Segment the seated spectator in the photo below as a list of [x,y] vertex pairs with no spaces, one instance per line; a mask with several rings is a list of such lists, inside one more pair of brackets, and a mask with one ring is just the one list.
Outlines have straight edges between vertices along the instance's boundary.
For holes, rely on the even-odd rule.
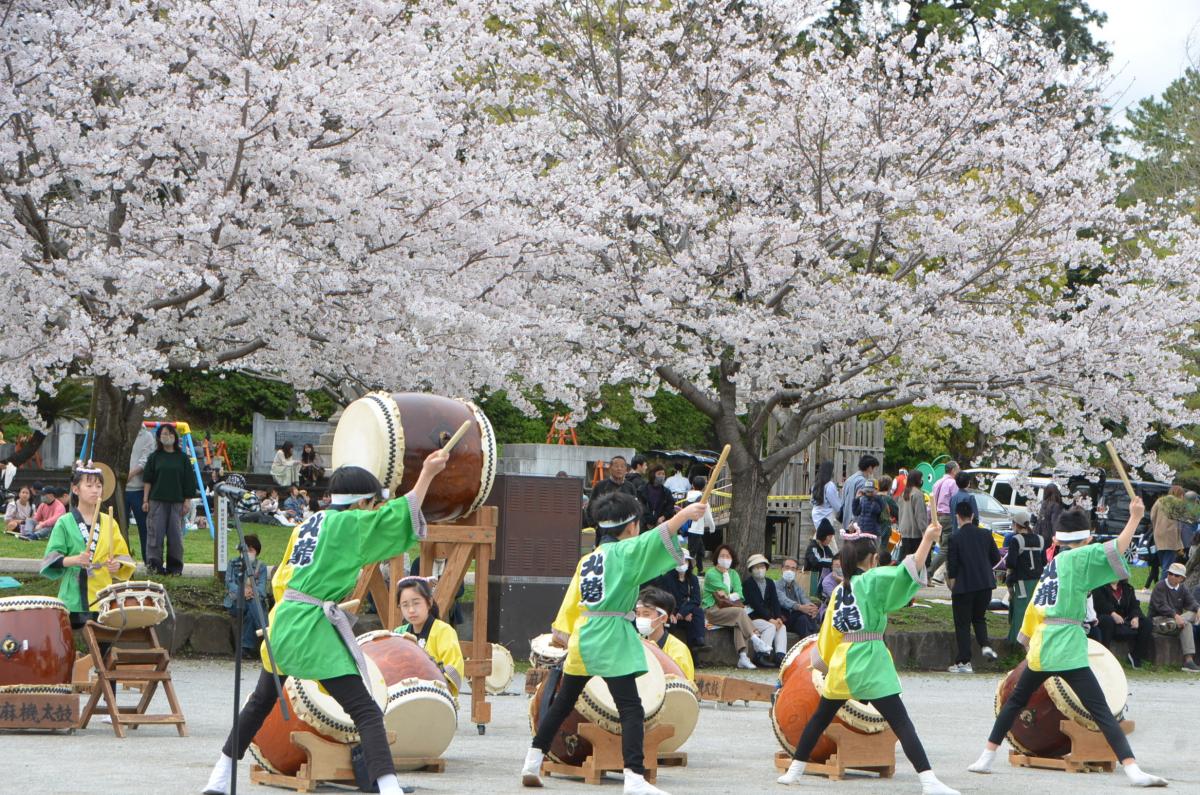
[[1100,641],[1115,654],[1114,641],[1122,640],[1127,643],[1129,650],[1127,658],[1132,668],[1139,668],[1142,663],[1151,659],[1153,651],[1152,623],[1144,616],[1136,596],[1135,590],[1126,578],[1096,589],[1092,592],[1093,604],[1098,618]]
[[697,576],[691,571],[692,556],[685,551],[685,562],[676,566],[674,571],[665,574],[653,581],[655,586],[665,591],[673,597],[675,604],[674,612],[671,618],[672,629],[683,635],[684,639],[693,653],[710,648],[705,644],[706,636],[705,615],[701,604],[703,593]]
[[756,654],[769,654],[772,648],[761,639],[746,612],[741,579],[736,570],[736,558],[733,548],[727,544],[720,544],[714,552],[714,563],[704,575],[702,605],[705,609],[706,620],[714,626],[733,628],[734,648],[739,656],[737,668],[752,669],[757,667],[747,655],[747,648],[752,648]]
[[744,586],[744,597],[753,625],[764,642],[773,648],[773,653],[762,652],[754,662],[764,667],[778,667],[787,651],[787,634],[783,611],[779,600],[775,582],[766,576],[770,565],[768,559],[759,553],[751,556],[748,565],[751,578],[748,584]]
[[272,477],[278,485],[285,487],[296,484],[299,477],[298,473],[300,464],[294,457],[294,444],[288,440],[276,452],[270,470]]
[[1168,568],[1166,577],[1155,585],[1150,598],[1150,615],[1155,633],[1163,635],[1178,635],[1184,659],[1182,669],[1191,672],[1200,672],[1200,667],[1194,660],[1197,642],[1200,638],[1200,608],[1195,597],[1182,585],[1186,572],[1185,565],[1173,562]]
[[262,616],[266,621],[268,582],[267,566],[258,560],[262,549],[261,540],[255,534],[247,534],[245,538],[248,554],[246,561],[240,555],[230,561],[226,573],[226,593],[223,605],[237,621],[237,603],[239,587],[243,592],[244,598],[241,643],[244,655],[253,655],[257,653],[259,638],[257,634],[258,630],[265,629],[265,625],[259,623],[259,614],[252,602],[256,596],[261,600]]
[[238,508],[240,521],[273,526],[283,526],[283,523],[276,518],[273,511],[267,512],[263,506],[266,499],[266,492],[262,490],[248,492],[242,496]]
[[302,485],[314,486],[324,475],[324,467],[322,458],[311,443],[305,443],[302,448],[299,467],[299,480]]
[[827,521],[822,521],[816,530],[815,537],[810,541],[805,554],[805,571],[810,574],[810,583],[809,592],[816,597],[820,593],[822,579],[827,575],[832,568],[832,563],[835,553],[830,540],[835,534],[834,527]]
[[32,529],[35,524],[34,517],[35,507],[31,500],[32,496],[31,489],[27,486],[22,486],[19,490],[17,499],[8,503],[5,514],[5,528],[7,532],[18,534]]
[[783,615],[786,629],[802,637],[815,633],[818,629],[816,618],[819,608],[811,602],[797,578],[798,562],[793,558],[787,558],[783,563],[780,583],[777,586],[778,599]]
[[33,517],[33,526],[19,537],[23,540],[33,541],[48,538],[58,518],[66,513],[66,508],[63,501],[59,497],[60,490],[65,494],[67,490],[54,486],[46,486],[41,491],[42,503],[35,509]]
[[279,510],[279,504],[278,493],[276,489],[272,488],[266,491],[265,496],[260,498],[260,509],[265,513],[273,514]]
[[817,619],[818,626],[822,623],[833,592],[843,579],[843,574],[841,566],[840,552],[833,554],[830,570],[822,577],[818,594],[820,603]]
[[687,679],[691,682],[695,682],[695,668],[691,652],[685,644],[667,632],[666,627],[677,608],[674,598],[667,592],[659,588],[651,586],[642,589],[635,607],[635,624],[639,634],[657,645],[678,665]]
[[291,486],[289,495],[284,501],[283,510],[288,520],[294,523],[298,523],[304,519],[306,508],[306,502],[297,486]]

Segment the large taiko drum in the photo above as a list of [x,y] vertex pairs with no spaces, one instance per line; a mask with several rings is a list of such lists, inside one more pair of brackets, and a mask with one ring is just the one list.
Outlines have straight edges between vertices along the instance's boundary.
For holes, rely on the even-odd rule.
[[[1092,730],[1098,730],[1097,726],[1078,697],[1065,681],[1058,677],[1050,677],[1033,695],[1027,705],[1021,710],[1006,737],[1015,750],[1025,754],[1046,757],[1061,757],[1071,751],[1071,739],[1061,731],[1060,722],[1068,719]],[[1127,680],[1119,662],[1103,645],[1089,638],[1088,643],[1089,664],[1101,687],[1110,711],[1119,720],[1123,719],[1127,705]],[[994,707],[997,715],[1014,689],[1020,677],[1027,667],[1027,661],[1022,661],[1014,670],[1010,671],[997,688]]]
[[441,670],[436,663],[411,634],[397,634],[384,629],[360,635],[357,640],[366,657],[378,666],[387,685],[387,703],[383,713],[386,730],[395,734],[394,756],[417,758],[440,757],[450,745],[457,727],[457,704]]
[[501,644],[491,643],[492,660],[491,673],[485,678],[485,690],[492,695],[499,695],[505,692],[514,679],[515,673],[515,665],[511,652]]
[[[615,734],[621,734],[619,712],[607,686],[600,677],[592,677],[552,741],[548,756],[564,764],[581,765],[592,752],[592,745],[577,731],[581,723],[594,723]],[[658,658],[647,645],[643,645],[648,671],[639,676],[636,682],[645,715],[646,728],[656,725],[665,699],[666,677]],[[562,680],[559,674],[562,670],[555,668],[549,677],[540,683],[530,703],[530,719],[531,733],[536,734],[538,724],[549,708],[549,702],[543,706],[545,692],[557,693]]]
[[655,719],[657,724],[673,726],[674,734],[662,742],[659,747],[660,752],[675,752],[690,738],[698,723],[700,708],[698,691],[695,685],[688,680],[681,667],[662,649],[656,643],[645,641],[661,665],[665,674],[664,699],[662,708]]
[[443,446],[466,420],[473,424],[454,448],[448,466],[431,484],[422,505],[422,512],[428,522],[447,521],[470,514],[483,505],[491,490],[497,467],[495,436],[490,421],[476,405],[467,401],[426,394],[373,392],[349,404],[338,421],[332,444],[332,464],[335,469],[344,465],[360,466],[374,473],[393,496],[405,493],[415,484],[426,456]]
[[[331,741],[346,744],[359,742],[359,736],[351,718],[317,681],[297,679],[289,676],[283,689],[289,712],[289,720],[284,722],[279,704],[272,710],[255,736],[250,748],[251,753],[262,766],[270,771],[287,775],[294,775],[307,758],[303,750],[291,742],[291,732],[307,732]],[[388,687],[378,666],[369,656],[365,662],[373,698],[383,711],[387,707]]]
[[71,680],[75,651],[70,625],[69,614],[65,604],[57,598],[37,596],[0,597],[0,686],[24,686],[69,684]]
[[553,635],[549,632],[530,639],[530,645],[529,664],[535,668],[551,668],[562,665],[567,655],[568,649],[553,645]]
[[157,625],[168,617],[166,590],[160,583],[149,581],[114,582],[97,593],[98,622],[113,629],[138,629]]
[[[781,687],[775,693],[770,713],[773,729],[782,749],[792,754],[805,726],[816,710],[824,687],[824,676],[812,666],[812,653],[818,636],[812,635],[801,640],[789,650],[780,666]],[[872,706],[850,699],[839,710],[834,720],[859,733],[870,734],[881,732],[887,726],[886,722]],[[809,761],[824,762],[836,749],[833,742],[822,736],[813,749]]]

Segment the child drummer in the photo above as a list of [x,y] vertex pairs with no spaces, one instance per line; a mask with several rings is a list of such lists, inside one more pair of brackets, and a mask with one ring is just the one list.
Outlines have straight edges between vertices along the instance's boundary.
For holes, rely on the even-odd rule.
[[845,579],[833,592],[812,655],[814,667],[826,672],[824,689],[816,710],[806,725],[797,744],[793,760],[787,772],[776,780],[782,784],[799,783],[812,750],[847,698],[870,702],[889,724],[919,776],[923,795],[959,795],[936,777],[900,696],[900,684],[891,655],[882,641],[888,614],[907,606],[921,585],[926,583],[924,565],[934,541],[941,533],[941,525],[935,521],[927,528],[915,553],[905,558],[903,565],[878,567],[878,539],[872,533],[845,533],[840,553]]
[[997,716],[986,746],[979,759],[967,768],[974,773],[989,774],[996,752],[1015,719],[1039,687],[1051,676],[1061,677],[1077,695],[1105,736],[1133,786],[1144,787],[1166,786],[1166,779],[1143,772],[1137,764],[1127,738],[1109,709],[1102,690],[1088,662],[1087,640],[1083,626],[1088,598],[1092,590],[1130,576],[1124,556],[1144,513],[1144,502],[1136,496],[1130,503],[1128,522],[1118,537],[1103,544],[1091,544],[1091,521],[1086,509],[1073,508],[1060,515],[1054,538],[1061,550],[1045,568],[1034,590],[1018,638],[1027,648],[1027,667]]
[[538,729],[522,769],[522,781],[526,787],[541,787],[540,769],[546,750],[592,676],[602,676],[618,707],[622,729],[622,750],[624,761],[624,795],[666,795],[644,779],[643,753],[644,713],[634,680],[646,671],[645,652],[632,622],[640,584],[659,576],[686,560],[678,539],[678,531],[688,520],[701,520],[708,504],[696,501],[653,530],[638,536],[642,509],[637,499],[620,491],[598,500],[592,509],[602,535],[599,547],[580,561],[555,623],[556,634],[569,631],[568,653],[563,667],[562,684]]
[[115,581],[128,581],[135,571],[135,564],[115,520],[99,510],[105,483],[103,470],[79,462],[72,475],[71,492],[75,504],[70,511],[60,516],[52,529],[41,566],[41,575],[60,582],[58,597],[70,610],[72,627],[78,629],[95,616],[97,594]]
[[[272,582],[276,603],[269,622],[270,647],[281,675],[317,681],[351,717],[360,736],[369,778],[383,795],[394,795],[406,791],[397,780],[381,711],[364,682],[362,654],[343,611],[335,605],[352,591],[363,566],[401,554],[426,533],[421,507],[432,479],[445,468],[449,455],[439,449],[426,458],[419,478],[407,496],[378,504],[387,497],[378,479],[364,468],[341,466],[330,478],[331,505],[295,528]],[[263,652],[264,667],[255,688],[238,717],[236,749],[232,731],[203,791],[207,795],[226,795],[230,787],[233,754],[241,759],[278,698],[264,643]]]
[[459,640],[455,629],[448,623],[440,619],[429,581],[420,577],[408,577],[397,583],[398,601],[405,623],[394,629],[396,633],[410,633],[416,637],[418,643],[437,664],[444,674],[452,694],[457,697],[462,686],[465,664]]

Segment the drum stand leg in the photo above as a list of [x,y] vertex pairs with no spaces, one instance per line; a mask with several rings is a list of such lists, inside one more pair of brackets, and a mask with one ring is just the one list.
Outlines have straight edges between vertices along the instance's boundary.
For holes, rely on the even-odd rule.
[[[176,696],[169,667],[170,655],[161,645],[153,627],[119,631],[89,620],[83,631],[85,641],[94,664],[96,675],[91,687],[91,694],[80,716],[78,728],[86,728],[91,718],[101,706],[101,699],[117,738],[126,737],[125,726],[137,729],[140,724],[174,725],[180,737],[187,736],[186,722]],[[117,706],[116,685],[128,682],[142,684],[142,691],[137,705],[133,707]],[[170,708],[168,713],[153,715],[146,713],[158,686],[162,687]],[[113,643],[106,654],[100,654],[100,641]]]
[[[835,723],[825,730],[824,736],[834,742],[837,750],[823,763],[808,762],[805,766],[805,774],[825,776],[834,781],[844,779],[847,771],[853,770],[877,773],[880,778],[892,778],[895,770],[895,749],[897,738],[890,728],[875,734],[862,734]],[[792,756],[783,750],[775,754],[775,766],[780,771],[786,771],[792,761]]]
[[[624,770],[624,760],[621,748],[621,736],[610,732],[592,723],[580,723],[577,732],[592,744],[593,751],[580,766],[570,765],[547,760],[542,763],[542,775],[556,774],[583,778],[588,784],[600,784],[606,772],[613,771],[618,772]],[[661,743],[674,735],[674,726],[660,725],[645,731],[643,747],[646,770],[645,779],[652,784],[656,781],[659,757],[658,748]]]
[[[1062,720],[1059,728],[1071,741],[1071,750],[1062,757],[1044,757],[1022,754],[1016,751],[1009,751],[1009,761],[1012,766],[1059,770],[1075,773],[1088,772],[1114,772],[1118,761],[1101,732],[1089,729],[1070,720]],[[1132,733],[1136,727],[1133,721],[1121,721],[1120,726],[1126,734]]]
[[[290,789],[300,792],[313,792],[325,782],[351,782],[355,781],[349,745],[330,741],[308,732],[293,732],[290,736],[293,744],[303,750],[306,760],[294,776],[270,772],[258,765],[251,765],[250,779],[253,783]],[[393,761],[398,770],[431,772],[438,773],[444,772],[445,760],[441,758],[416,758],[393,756]],[[390,747],[395,745],[396,735],[390,731],[387,737]]]

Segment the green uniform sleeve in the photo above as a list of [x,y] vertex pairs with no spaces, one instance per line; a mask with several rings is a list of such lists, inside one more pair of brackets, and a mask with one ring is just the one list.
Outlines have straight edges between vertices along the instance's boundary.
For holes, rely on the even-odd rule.
[[69,556],[75,554],[68,535],[68,524],[73,525],[75,520],[68,514],[64,514],[57,521],[53,527],[48,540],[40,571],[42,575],[52,580],[60,580],[69,571],[76,571],[77,567],[66,567],[54,564]]
[[1077,576],[1081,578],[1083,587],[1090,591],[1129,576],[1129,570],[1124,558],[1117,549],[1115,539],[1101,544],[1088,545],[1074,554],[1070,559],[1077,568]]
[[623,573],[635,586],[662,575],[685,560],[677,535],[669,530],[665,522],[654,529],[633,538],[620,542],[619,547],[625,563]]
[[886,566],[874,568],[854,580],[854,594],[873,609],[881,614],[894,612],[906,606],[919,590],[920,584],[913,576],[909,566]]
[[404,553],[414,542],[425,535],[426,527],[423,516],[418,508],[412,504],[411,497],[389,500],[382,508],[374,511],[355,511],[355,531],[358,535],[358,553],[362,565],[378,562]]

